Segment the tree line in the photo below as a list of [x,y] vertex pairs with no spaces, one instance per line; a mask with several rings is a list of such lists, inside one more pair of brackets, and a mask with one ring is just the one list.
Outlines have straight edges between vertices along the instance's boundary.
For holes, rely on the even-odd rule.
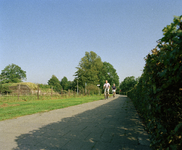
[[91,51],[89,52],[85,52],[85,56],[81,58],[81,60],[78,65],[77,70],[74,75],[75,77],[73,81],[69,81],[65,75],[59,82],[59,79],[54,75],[53,74],[50,80],[48,80],[48,85],[53,87],[53,89],[57,92],[61,93],[61,91],[76,90],[77,90],[78,87],[78,91],[88,91],[88,90],[93,93],[98,93],[98,87],[102,89],[106,79],[110,84],[114,84],[115,83],[119,88],[119,77],[117,74],[116,70],[110,63],[106,62],[102,62],[100,56],[98,56],[95,52]]
[[[40,88],[53,88],[53,90],[59,93],[61,93],[61,91],[76,90],[77,90],[77,86],[79,91],[88,90],[93,91],[91,92],[97,93],[98,91],[98,86],[101,90],[106,80],[111,84],[115,84],[119,93],[120,86],[119,81],[119,77],[117,73],[115,68],[108,62],[102,62],[101,57],[96,54],[95,52],[91,51],[89,52],[85,52],[85,56],[81,58],[81,59],[77,67],[76,66],[77,71],[75,72],[74,77],[75,77],[73,81],[69,81],[65,75],[59,82],[59,79],[54,75],[48,80],[47,84],[39,84]],[[25,78],[26,80],[26,71],[22,70],[19,66],[15,64],[12,64],[7,66],[1,71],[0,78],[1,90],[2,88],[2,84],[11,83],[15,83],[22,82]]]

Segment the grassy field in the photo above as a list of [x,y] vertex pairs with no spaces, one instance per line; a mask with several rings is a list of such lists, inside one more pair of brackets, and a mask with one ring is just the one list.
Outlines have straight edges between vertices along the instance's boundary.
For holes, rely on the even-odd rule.
[[80,104],[94,101],[103,99],[104,98],[103,95],[93,95],[95,96],[90,96],[74,97],[58,99],[40,100],[33,99],[29,100],[16,100],[18,99],[8,100],[9,99],[0,100],[0,121],[4,120],[18,117],[26,115],[34,114],[35,113],[44,112],[48,111],[62,108]]

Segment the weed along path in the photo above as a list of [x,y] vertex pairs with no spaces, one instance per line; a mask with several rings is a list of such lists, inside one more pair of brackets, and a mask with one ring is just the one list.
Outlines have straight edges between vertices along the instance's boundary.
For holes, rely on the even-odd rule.
[[149,142],[147,132],[144,130],[137,113],[130,99],[125,96],[120,96],[118,95],[114,98],[110,98],[107,100],[101,100],[82,104],[75,106],[71,106],[66,108],[55,110],[49,112],[39,113],[8,120],[0,121],[0,150],[149,150]]

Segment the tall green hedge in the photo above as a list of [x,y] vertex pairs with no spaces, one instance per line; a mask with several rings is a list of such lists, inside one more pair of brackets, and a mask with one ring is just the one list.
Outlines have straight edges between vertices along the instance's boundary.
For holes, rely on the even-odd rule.
[[163,30],[163,36],[159,41],[158,39],[158,44],[155,49],[152,50],[152,54],[148,54],[146,58],[145,57],[146,63],[143,72],[138,84],[127,94],[132,100],[136,108],[141,114],[145,121],[150,135],[151,145],[153,149],[182,150],[182,16],[178,17],[174,17],[172,24],[166,26]]

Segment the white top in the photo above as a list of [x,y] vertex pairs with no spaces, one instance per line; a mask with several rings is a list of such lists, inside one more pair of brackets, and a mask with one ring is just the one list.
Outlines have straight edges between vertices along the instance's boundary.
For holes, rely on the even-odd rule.
[[110,84],[109,83],[105,83],[104,86],[106,88],[110,87]]

